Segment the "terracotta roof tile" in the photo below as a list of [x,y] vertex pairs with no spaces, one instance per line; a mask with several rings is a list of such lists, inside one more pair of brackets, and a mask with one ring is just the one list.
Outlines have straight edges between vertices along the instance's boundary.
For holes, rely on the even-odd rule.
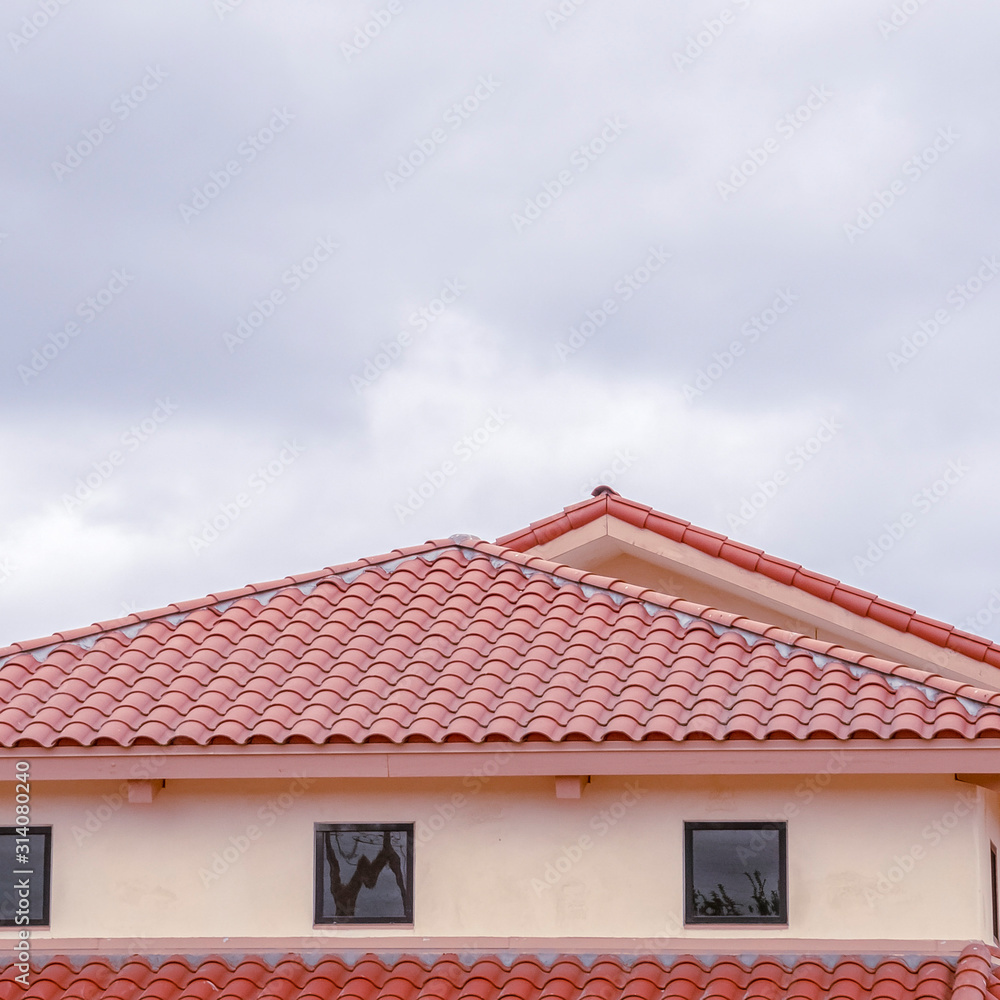
[[557,565],[482,542],[464,545],[421,546],[415,554],[308,576],[311,586],[287,582],[276,591],[248,587],[214,605],[191,601],[187,616],[154,619],[122,631],[90,630],[85,644],[38,640],[32,653],[13,646],[0,657],[0,746],[16,746],[327,742],[641,740],[995,737],[1000,731],[1000,695],[719,611]]
[[688,956],[667,960],[651,956],[628,959],[602,955],[588,964],[567,955],[549,962],[525,954],[506,964],[491,956],[463,962],[453,955],[424,961],[403,955],[391,963],[371,954],[351,964],[333,954],[313,964],[291,954],[273,964],[252,956],[230,962],[218,957],[196,960],[174,957],[156,965],[141,957],[133,957],[118,966],[99,958],[73,962],[59,956],[31,969],[27,989],[13,980],[19,969],[14,963],[0,969],[0,997],[33,1000],[212,1000],[566,1000],[821,1000],[985,1000],[996,995],[999,983],[987,948],[973,943],[957,959],[925,958],[912,967],[896,958],[796,959],[720,957],[705,961]]

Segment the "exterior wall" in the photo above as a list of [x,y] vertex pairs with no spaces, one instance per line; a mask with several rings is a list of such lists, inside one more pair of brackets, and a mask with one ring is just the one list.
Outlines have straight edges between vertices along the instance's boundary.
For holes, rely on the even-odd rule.
[[[150,805],[122,803],[117,783],[49,782],[33,785],[32,824],[53,826],[52,928],[32,930],[33,940],[117,938],[135,946],[144,939],[256,937],[276,938],[439,937],[608,937],[641,939],[665,948],[674,940],[742,938],[949,940],[992,939],[988,883],[990,837],[1000,848],[1000,816],[996,795],[945,776],[860,776],[841,774],[833,761],[829,773],[804,777],[596,777],[577,800],[555,798],[553,778],[382,779],[223,781],[170,780]],[[683,821],[770,820],[788,819],[789,926],[683,927]],[[313,927],[313,826],[314,822],[416,822],[414,927]],[[14,786],[2,785],[5,801]]]

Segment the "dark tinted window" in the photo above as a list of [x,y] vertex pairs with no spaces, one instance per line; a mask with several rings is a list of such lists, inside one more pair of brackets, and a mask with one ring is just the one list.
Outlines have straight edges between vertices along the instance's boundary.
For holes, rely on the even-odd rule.
[[49,888],[51,827],[32,827],[26,828],[0,827],[0,926],[47,926],[49,922]]
[[316,897],[315,923],[411,923],[413,910],[412,865],[413,824],[317,824],[315,830]]
[[686,895],[685,918],[688,923],[787,923],[786,861],[786,825],[782,823],[686,823],[685,828]]
[[1000,940],[1000,912],[998,912],[997,858],[996,847],[991,843],[991,885],[992,907],[992,923],[993,935],[995,939]]

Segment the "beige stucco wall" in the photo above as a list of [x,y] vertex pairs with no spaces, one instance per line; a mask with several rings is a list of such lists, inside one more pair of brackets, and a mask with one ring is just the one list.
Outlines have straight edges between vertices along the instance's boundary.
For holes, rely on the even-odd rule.
[[[826,775],[807,777],[684,777],[594,778],[578,800],[555,798],[553,778],[315,780],[307,787],[288,781],[170,781],[150,805],[122,805],[114,783],[42,783],[33,785],[32,823],[53,826],[52,928],[32,932],[36,941],[53,938],[331,937],[413,934],[417,938],[469,936],[668,938],[782,937],[828,939],[992,939],[988,890],[989,841],[1000,844],[1000,822],[995,795],[949,777]],[[682,927],[684,820],[774,820],[788,817],[789,927]],[[313,928],[313,823],[415,821],[415,927]],[[11,802],[12,784],[3,784],[3,799]]]

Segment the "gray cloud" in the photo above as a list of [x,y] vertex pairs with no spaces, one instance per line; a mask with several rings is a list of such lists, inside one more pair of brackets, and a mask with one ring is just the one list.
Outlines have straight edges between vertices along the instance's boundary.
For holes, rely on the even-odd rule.
[[[850,2],[806,7],[787,0],[610,5],[549,0],[475,4],[228,1],[65,3],[16,0],[3,11],[0,76],[4,91],[0,258],[2,288],[0,564],[0,643],[305,569],[465,530],[491,538],[579,500],[621,452],[631,456],[615,487],[627,495],[947,620],[965,621],[1000,584],[992,551],[997,442],[994,395],[998,289],[977,273],[997,253],[996,6]],[[293,440],[303,449],[210,546],[195,552],[190,540]],[[161,399],[178,408],[77,506],[64,501]],[[394,505],[451,457],[457,469],[422,507],[401,519]],[[909,510],[916,524],[869,570],[854,558]],[[955,461],[970,471],[924,512],[913,501]],[[465,460],[454,449],[498,408],[510,416]],[[778,471],[789,477],[743,525],[729,520]],[[842,426],[808,461],[788,460],[831,418]],[[640,272],[654,247],[670,258],[653,272]],[[782,294],[794,301],[770,323],[768,311]],[[325,239],[338,249],[310,264]]]

